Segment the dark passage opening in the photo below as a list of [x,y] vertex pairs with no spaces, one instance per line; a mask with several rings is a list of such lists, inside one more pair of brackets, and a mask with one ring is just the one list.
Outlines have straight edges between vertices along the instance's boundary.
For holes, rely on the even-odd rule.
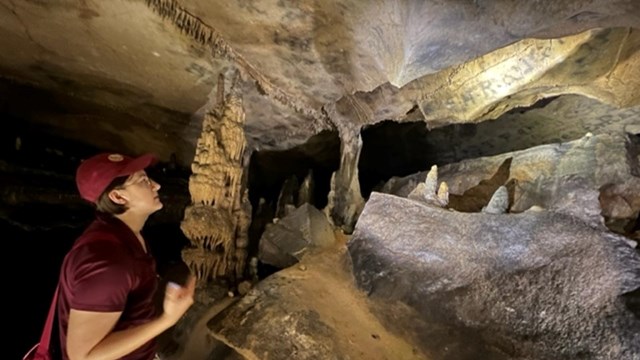
[[[358,168],[362,197],[368,198],[372,190],[378,190],[392,177],[402,177],[421,171],[429,170],[432,165],[440,166],[468,159],[494,155],[521,150],[544,144],[572,141],[581,137],[589,130],[573,119],[566,120],[564,124],[562,119],[544,119],[536,115],[520,116],[533,110],[544,108],[558,99],[554,97],[540,100],[531,106],[513,109],[497,119],[485,121],[478,124],[455,124],[429,130],[423,121],[399,123],[394,121],[384,121],[363,129],[362,134],[363,145]],[[563,131],[553,131],[560,126]]]
[[[252,221],[249,231],[249,243],[248,252],[250,257],[257,256],[259,240],[267,224],[271,222],[274,217],[281,216],[284,203],[288,203],[294,206],[300,205],[299,191],[306,177],[310,175],[312,182],[312,189],[310,203],[320,210],[327,205],[331,176],[339,168],[340,154],[340,142],[337,132],[331,131],[324,131],[312,137],[305,143],[291,149],[280,151],[258,151],[253,153],[250,162],[248,178],[249,196],[252,207]],[[265,268],[265,273],[269,273],[273,270],[261,264]],[[279,209],[278,206],[282,193],[282,198]]]

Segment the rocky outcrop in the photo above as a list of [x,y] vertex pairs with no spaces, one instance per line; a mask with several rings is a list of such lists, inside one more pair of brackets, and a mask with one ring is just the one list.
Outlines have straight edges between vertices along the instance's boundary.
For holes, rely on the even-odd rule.
[[365,207],[349,245],[355,276],[358,284],[372,299],[381,304],[378,309],[406,306],[418,316],[394,324],[389,314],[377,313],[391,328],[402,327],[415,329],[424,351],[435,359],[634,359],[640,356],[640,320],[625,308],[620,296],[640,288],[640,258],[631,241],[606,231],[595,230],[576,218],[559,213],[544,211],[528,211],[517,214],[461,213],[391,195],[373,193]]
[[[622,133],[587,135],[581,139],[571,142],[538,146],[526,150],[459,162],[439,167],[440,179],[449,184],[450,200],[449,206],[460,211],[476,212],[481,210],[500,186],[505,186],[509,193],[509,212],[521,212],[535,205],[558,212],[580,217],[593,226],[600,226],[613,221],[629,224],[634,222],[640,212],[640,183],[637,135]],[[406,197],[422,179],[426,179],[426,171],[409,177],[393,179],[386,184],[383,191]]]

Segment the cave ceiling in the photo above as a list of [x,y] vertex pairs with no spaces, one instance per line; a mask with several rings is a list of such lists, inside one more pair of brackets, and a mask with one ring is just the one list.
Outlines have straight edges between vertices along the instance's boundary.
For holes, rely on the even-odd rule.
[[182,164],[192,160],[203,112],[213,105],[221,73],[227,80],[239,70],[246,114],[246,136],[251,149],[285,149],[301,143],[323,129],[359,128],[386,120],[403,121],[424,121],[432,128],[454,123],[474,123],[499,117],[513,108],[529,106],[542,99],[567,94],[582,95],[618,109],[640,106],[640,2],[636,0],[495,1],[357,1],[147,0],[114,0],[107,2],[84,0],[5,0],[0,5],[0,105],[4,113],[62,137],[86,142],[101,148],[136,153],[153,150],[166,160],[174,153]]

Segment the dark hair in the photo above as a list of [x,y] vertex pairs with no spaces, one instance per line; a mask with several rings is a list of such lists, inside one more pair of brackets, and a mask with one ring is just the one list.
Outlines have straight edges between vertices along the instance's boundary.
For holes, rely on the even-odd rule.
[[128,178],[128,176],[124,176],[115,178],[106,188],[98,198],[95,204],[98,211],[109,214],[116,215],[124,213],[128,208],[124,205],[118,204],[112,201],[108,196],[111,191],[122,187]]

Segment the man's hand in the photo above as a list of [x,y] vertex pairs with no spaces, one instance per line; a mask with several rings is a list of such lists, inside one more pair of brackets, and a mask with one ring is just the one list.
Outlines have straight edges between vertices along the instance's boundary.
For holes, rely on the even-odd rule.
[[189,308],[193,304],[194,300],[193,298],[195,290],[196,279],[194,276],[190,276],[185,286],[181,286],[173,282],[169,282],[166,287],[163,305],[164,311],[162,317],[169,321],[172,325],[176,323]]

